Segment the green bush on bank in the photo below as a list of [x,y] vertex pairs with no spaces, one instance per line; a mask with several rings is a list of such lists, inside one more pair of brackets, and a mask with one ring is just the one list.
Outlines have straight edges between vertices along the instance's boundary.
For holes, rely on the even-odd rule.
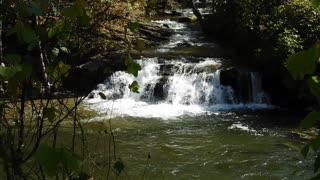
[[289,55],[311,46],[320,38],[320,15],[319,10],[314,9],[309,1],[301,0],[253,0],[249,1],[245,0],[236,0],[221,1],[223,0],[214,2],[213,9],[213,15],[207,20],[209,21],[205,27],[206,31],[214,34],[221,38],[220,40],[225,41],[235,47],[243,58],[251,60],[250,65],[262,68],[271,64],[281,66]]
[[295,81],[289,74],[286,68],[287,59],[290,55],[313,46],[320,38],[320,10],[312,6],[312,2],[319,2],[316,0],[311,1],[307,0],[218,0],[213,2],[213,14],[203,22],[203,28],[206,33],[221,43],[234,49],[237,55],[234,59],[241,65],[248,66],[258,71],[262,74],[262,85],[264,89],[270,96],[271,101],[274,105],[283,106],[295,109],[300,107],[313,106],[315,102],[310,92],[307,88],[302,88],[307,86],[307,81]]

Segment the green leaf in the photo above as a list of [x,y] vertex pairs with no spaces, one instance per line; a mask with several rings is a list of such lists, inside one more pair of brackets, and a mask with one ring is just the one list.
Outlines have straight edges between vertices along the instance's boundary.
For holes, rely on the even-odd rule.
[[141,66],[135,62],[131,63],[127,68],[127,70],[128,72],[136,77],[138,76],[138,71],[142,70],[141,69]]
[[127,57],[125,60],[125,65],[128,66],[133,62],[133,59],[129,53]]
[[48,35],[49,38],[56,37],[60,40],[62,41],[66,41],[70,39],[71,34],[72,30],[72,26],[70,22],[62,20],[63,21],[57,21],[53,26],[49,28]]
[[3,79],[7,80],[13,77],[14,77],[17,72],[17,69],[12,67],[8,67],[0,66],[0,75]]
[[36,3],[32,1],[30,1],[30,5],[28,9],[28,11],[32,14],[37,15],[35,16],[40,16],[44,14],[44,10]]
[[305,75],[309,75],[313,74],[316,68],[316,65],[319,58],[319,54],[317,49],[318,48],[314,47],[307,50],[303,51],[302,51],[290,56],[288,59],[287,69],[295,79],[303,79]]
[[60,154],[61,162],[65,172],[69,174],[71,174],[75,172],[78,172],[80,168],[80,158],[76,155],[73,153],[69,151],[64,149],[60,149]]
[[60,52],[58,48],[53,48],[52,51],[53,56],[58,57]]
[[315,111],[311,112],[302,120],[300,125],[303,129],[307,129],[312,127],[316,124],[319,119],[320,121],[320,112],[316,112]]
[[19,64],[21,61],[21,56],[18,54],[8,54],[4,56],[3,59],[5,62],[12,64]]
[[30,7],[24,2],[19,2],[21,3],[17,3],[15,7],[15,12],[17,12],[18,13],[20,17],[26,18],[32,15],[32,13],[30,11]]
[[80,158],[75,154],[63,148],[55,148],[57,149],[52,148],[45,144],[41,144],[38,149],[35,155],[35,160],[43,167],[44,171],[47,175],[51,177],[54,176],[61,171],[61,165],[63,173],[68,173],[66,174],[71,175],[75,172],[79,172],[78,171],[80,167]]
[[138,71],[142,70],[141,69],[141,66],[135,62],[133,60],[130,54],[129,54],[127,58],[125,60],[125,64],[127,67],[127,69],[128,73],[129,73],[135,76],[136,78],[138,75]]
[[129,29],[132,31],[133,31],[140,28],[140,24],[137,22],[132,22],[128,24],[127,27]]
[[35,159],[43,168],[46,174],[51,177],[55,176],[58,169],[59,162],[60,160],[60,156],[58,152],[54,149],[45,144],[41,144],[38,149],[35,155]]
[[17,37],[20,42],[25,42],[23,43],[29,44],[29,48],[28,49],[35,47],[35,46],[39,40],[39,39],[35,32],[32,28],[28,23],[24,23],[21,21],[17,21],[16,25],[9,31],[8,35],[15,33]]
[[63,26],[64,28],[65,21],[57,21],[50,29],[49,27],[48,36],[50,38],[51,38],[56,35],[62,32],[63,30]]
[[311,77],[312,79],[315,83],[319,83],[319,77],[317,76],[313,76]]
[[23,29],[22,36],[23,41],[29,44],[30,44],[34,43],[38,41],[38,37],[36,35],[35,31],[29,27],[27,26]]
[[311,93],[315,96],[320,96],[320,84],[317,76],[315,76],[311,77],[308,81],[308,83]]
[[63,61],[60,61],[57,66],[52,69],[52,72],[48,73],[51,75],[50,78],[53,82],[55,87],[58,88],[62,85],[62,79],[63,77],[67,77],[68,75],[68,73],[71,68],[71,66],[62,62]]
[[18,81],[18,80],[22,80],[30,77],[31,73],[32,73],[32,69],[31,65],[25,64],[20,64],[12,67],[8,67],[0,66],[0,77],[1,77],[6,80],[12,79]]
[[304,157],[305,159],[309,153],[310,145],[308,144],[306,145],[301,149],[301,153]]
[[43,114],[44,118],[47,118],[50,123],[53,123],[55,119],[55,108],[51,107],[53,108],[49,108],[45,109]]
[[64,14],[66,18],[71,19],[69,20],[74,21],[78,20],[79,23],[83,25],[89,25],[91,20],[91,19],[87,14],[85,10],[85,8],[87,5],[86,1],[82,0],[77,0],[74,5],[69,7],[65,9],[64,8],[63,14]]
[[72,21],[76,21],[77,19],[78,14],[78,10],[75,6],[71,6],[69,7],[64,9],[63,12],[64,16]]
[[119,176],[120,173],[121,175],[121,173],[124,169],[125,166],[124,165],[122,161],[121,160],[120,158],[118,161],[116,161],[113,167]]
[[139,93],[138,89],[139,91],[139,85],[137,81],[134,81],[130,86],[129,84],[129,88],[132,92]]
[[32,72],[32,65],[28,64],[20,64],[14,67],[17,69],[17,72],[14,78],[17,80],[23,80],[27,79],[31,76]]
[[319,8],[320,6],[320,0],[313,0],[311,1],[314,8]]
[[85,14],[78,17],[78,21],[81,25],[88,26],[90,25],[91,18],[85,13]]
[[16,81],[21,80],[23,80],[29,78],[32,72],[32,68],[31,65],[25,64],[19,64],[19,65],[11,67],[8,67],[0,66],[0,77],[1,77],[6,80],[7,80],[11,79]]
[[70,54],[72,52],[66,47],[60,47],[60,49],[63,53]]

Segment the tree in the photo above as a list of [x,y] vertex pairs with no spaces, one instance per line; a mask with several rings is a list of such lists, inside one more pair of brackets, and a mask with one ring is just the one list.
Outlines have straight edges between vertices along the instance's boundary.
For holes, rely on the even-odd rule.
[[[317,42],[312,48],[299,52],[290,56],[287,61],[287,68],[290,73],[294,79],[301,80],[306,80],[308,85],[311,92],[317,99],[318,105],[320,105],[320,75],[317,69],[319,65],[320,57],[320,42]],[[319,179],[320,175],[318,171],[320,167],[320,156],[319,152],[320,146],[320,134],[312,139],[302,148],[301,153],[304,157],[307,157],[309,153],[313,152],[316,153],[314,164],[314,173],[318,173],[313,179]],[[308,129],[313,127],[320,122],[320,111],[311,111],[301,122],[301,127],[304,129]],[[312,3],[315,8],[319,8],[320,4],[320,0],[313,0]]]
[[[89,179],[87,173],[80,171],[80,162],[86,158],[86,139],[79,116],[78,107],[84,98],[76,96],[68,100],[59,92],[64,91],[63,81],[74,67],[69,65],[68,58],[64,58],[70,54],[72,48],[79,46],[77,39],[79,34],[90,27],[91,19],[87,12],[87,4],[84,0],[66,1],[62,2],[58,0],[12,0],[4,1],[0,0],[0,48],[1,52],[0,61],[6,66],[0,66],[0,85],[4,89],[0,94],[0,158],[6,179],[27,179],[31,178],[42,179],[49,177],[76,179]],[[70,147],[58,147],[56,143],[61,125],[66,120],[72,121],[73,126],[72,137],[70,141]],[[126,63],[129,72],[136,76],[141,68],[138,64],[134,62],[130,55],[131,46],[128,40],[128,57]],[[115,157],[113,167],[109,158],[108,172],[113,168],[118,175],[123,171],[123,163]],[[81,156],[77,155],[76,147],[77,131],[81,133]],[[140,27],[136,22],[127,24],[126,29],[134,30]],[[129,87],[133,92],[138,92],[139,85],[134,81]],[[113,135],[111,130],[109,143],[112,144]],[[144,43],[140,42],[142,48]]]

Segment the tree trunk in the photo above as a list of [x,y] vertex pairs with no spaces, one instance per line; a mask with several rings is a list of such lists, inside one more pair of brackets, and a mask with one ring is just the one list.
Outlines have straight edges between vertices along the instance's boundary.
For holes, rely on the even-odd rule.
[[[40,40],[38,45],[40,52],[40,63],[41,69],[42,73],[41,71],[43,78],[42,76],[43,80],[44,92],[45,94],[49,93],[48,74],[47,76],[46,67],[48,62],[48,58],[45,50],[43,47],[41,40]],[[37,16],[34,18],[35,22],[35,26],[37,26],[39,23],[39,19]]]

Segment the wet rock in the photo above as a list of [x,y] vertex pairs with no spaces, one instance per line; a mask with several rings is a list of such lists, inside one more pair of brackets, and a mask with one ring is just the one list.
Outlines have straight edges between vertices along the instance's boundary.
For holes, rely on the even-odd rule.
[[166,83],[168,79],[168,77],[167,76],[163,76],[155,86],[154,89],[154,97],[158,99],[163,100],[165,99],[165,94],[166,94],[164,90],[164,86]]
[[140,23],[140,26],[139,31],[142,39],[144,39],[147,43],[147,44],[152,46],[157,45],[162,41],[168,41],[170,36],[175,32],[166,24],[163,25],[155,23],[147,23],[143,22],[145,23]]
[[202,73],[204,72],[209,73],[213,73],[217,71],[220,67],[220,65],[210,65],[206,66],[200,67],[195,67],[193,70],[194,73]]
[[196,8],[204,8],[213,7],[212,2],[195,2],[194,4]]
[[173,10],[172,13],[172,15],[177,16],[182,16],[183,14],[181,10]]
[[174,13],[170,10],[164,10],[163,13],[163,15],[172,15]]
[[177,20],[177,21],[181,23],[191,23],[192,21],[192,19],[188,17],[182,17]]
[[319,129],[313,128],[303,131],[291,131],[289,135],[290,136],[295,139],[302,141],[307,141],[313,139],[319,135]]
[[168,28],[169,28],[171,27],[167,24],[163,24],[163,27]]
[[187,8],[192,8],[193,0],[176,0],[182,7]]
[[234,89],[236,89],[238,85],[238,78],[240,74],[240,73],[236,68],[232,67],[230,68],[229,68],[221,70],[220,75],[220,82],[221,84],[226,86],[230,86]]
[[176,10],[164,10],[163,13],[163,15],[178,16],[182,16],[183,15],[182,11]]
[[162,76],[168,76],[172,75],[172,70],[174,66],[173,64],[161,64],[160,67],[160,71]]
[[192,47],[193,46],[192,43],[184,40],[184,41],[178,44],[177,43],[177,47]]
[[252,100],[251,93],[252,95],[251,79],[250,74],[247,72],[240,71],[239,69],[233,67],[222,70],[220,73],[220,83],[225,86],[231,86],[232,88],[235,92],[236,96],[239,100],[239,101],[244,103],[251,102]]
[[87,97],[87,98],[92,99],[94,98],[94,93],[92,91]]
[[71,69],[68,76],[62,80],[64,89],[73,92],[77,93],[77,94],[86,96],[95,88],[97,84],[101,83],[105,80],[107,76],[111,75],[114,71],[125,70],[126,68],[124,64],[124,60],[128,55],[125,53],[116,53],[118,54],[112,55],[107,56],[107,55],[100,54],[91,58],[95,58],[90,60],[85,63],[77,66]]

